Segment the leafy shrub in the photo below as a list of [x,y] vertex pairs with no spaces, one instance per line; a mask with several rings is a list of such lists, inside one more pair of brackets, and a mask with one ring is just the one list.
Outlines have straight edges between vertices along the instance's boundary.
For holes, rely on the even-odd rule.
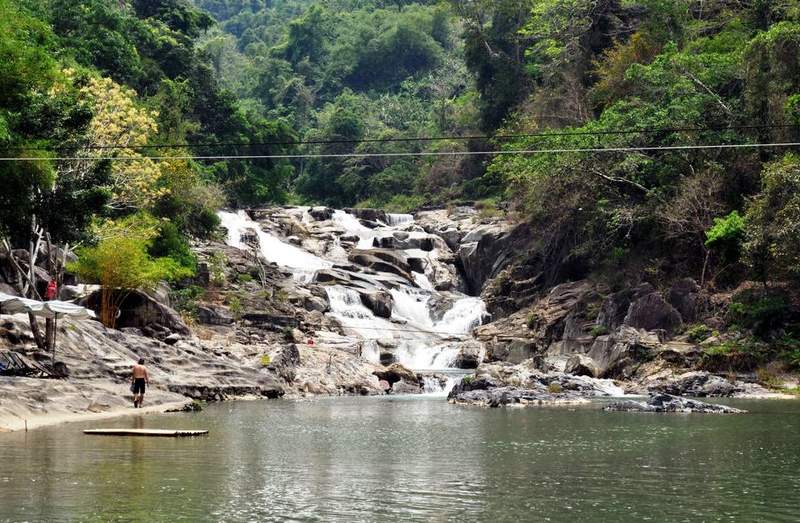
[[479,212],[479,217],[482,219],[487,219],[497,217],[502,214],[498,208],[496,200],[492,199],[485,199],[475,203],[475,207]]
[[227,300],[228,306],[235,320],[240,320],[243,309],[243,305],[240,297],[236,295],[229,295]]
[[694,343],[698,343],[703,341],[712,335],[712,329],[705,325],[701,324],[693,324],[688,327],[686,331],[687,337],[689,341]]
[[194,285],[181,289],[175,290],[170,293],[170,296],[173,307],[176,311],[189,313],[192,317],[196,313],[197,305],[196,300],[204,294],[205,290],[201,287]]
[[752,330],[758,336],[763,338],[775,330],[784,326],[791,316],[791,302],[783,292],[751,291],[740,292],[728,308],[728,324],[736,324]]
[[608,328],[604,325],[594,325],[590,331],[590,335],[594,337],[596,337],[608,334],[609,332]]
[[553,394],[557,394],[562,393],[563,389],[560,383],[556,382],[551,382],[548,386],[548,391]]
[[271,363],[271,359],[269,355],[267,354],[263,354],[260,359],[260,363],[262,367],[266,367],[270,365]]
[[744,235],[745,229],[745,223],[743,217],[735,210],[723,218],[714,218],[714,225],[706,231],[706,235],[705,246],[712,247],[727,243],[737,243],[741,241]]

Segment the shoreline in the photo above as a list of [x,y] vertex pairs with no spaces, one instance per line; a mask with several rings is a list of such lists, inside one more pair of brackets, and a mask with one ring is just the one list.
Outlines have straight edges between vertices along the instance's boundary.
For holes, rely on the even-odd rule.
[[129,407],[120,407],[101,412],[91,412],[38,414],[27,418],[14,418],[0,419],[0,433],[22,432],[26,431],[26,420],[27,422],[27,431],[43,428],[56,425],[86,421],[93,421],[132,416],[136,415],[164,413],[168,410],[175,409],[180,409],[192,402],[189,398],[184,401],[162,403],[136,409]]
[[[17,417],[12,418],[0,419],[0,434],[26,431],[25,421],[27,420],[27,431],[58,425],[71,423],[112,419],[139,415],[162,414],[174,409],[181,409],[192,402],[191,397],[181,401],[160,403],[137,409],[129,407],[121,407],[102,412],[56,413],[34,415],[26,419]],[[703,402],[729,399],[738,400],[798,400],[800,396],[776,392],[776,393],[710,398],[702,398]],[[324,398],[333,399],[343,397],[340,395],[288,396],[282,399],[293,401],[299,401]],[[555,402],[547,406],[565,406],[589,403],[597,399],[614,399],[616,398],[586,398],[582,401]],[[379,397],[428,398],[439,397],[425,394],[404,394],[400,395],[388,395]],[[266,398],[244,396],[223,400],[223,402],[253,401]],[[444,395],[440,397],[452,405],[466,405],[459,402],[448,401]],[[643,397],[640,395],[627,395],[631,397]],[[360,394],[346,397],[362,397]]]

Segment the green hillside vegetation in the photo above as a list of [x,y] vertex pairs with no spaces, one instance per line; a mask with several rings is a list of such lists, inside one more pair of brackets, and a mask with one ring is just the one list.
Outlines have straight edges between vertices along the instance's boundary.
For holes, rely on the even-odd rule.
[[[217,207],[283,203],[378,206],[397,211],[456,201],[489,199],[484,208],[509,207],[517,220],[530,222],[538,240],[535,254],[549,283],[590,275],[606,275],[612,282],[690,276],[706,287],[731,288],[746,280],[796,285],[800,263],[797,148],[782,147],[664,150],[663,147],[794,142],[800,133],[800,1],[522,0],[383,1],[379,0],[244,0],[68,1],[0,0],[0,148],[26,161],[0,163],[0,225],[16,245],[26,243],[34,218],[58,241],[96,242],[116,221],[138,214],[157,219],[159,233],[148,244],[152,257],[172,256],[187,268],[193,264],[185,239],[214,232]],[[449,152],[579,148],[647,149],[498,156],[395,156],[187,160],[185,156]]]

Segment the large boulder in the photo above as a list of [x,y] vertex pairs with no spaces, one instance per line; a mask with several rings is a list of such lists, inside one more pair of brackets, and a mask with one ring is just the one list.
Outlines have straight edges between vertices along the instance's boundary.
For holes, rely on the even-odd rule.
[[493,361],[505,361],[510,363],[517,364],[529,359],[534,358],[539,352],[535,343],[527,339],[511,339],[486,342],[490,349],[487,352],[487,357]]
[[644,283],[637,286],[626,288],[607,297],[602,304],[597,319],[597,324],[605,328],[610,332],[622,325],[632,302],[637,300],[643,296],[651,294],[655,291],[654,287],[648,283]]
[[652,358],[662,343],[657,334],[624,326],[616,334],[599,336],[596,338],[587,354],[597,365],[596,377],[611,378],[628,378],[627,373],[638,364]]
[[334,210],[330,208],[326,207],[312,207],[308,212],[311,217],[318,221],[323,221],[330,220],[334,214]]
[[364,292],[360,293],[361,302],[366,307],[372,311],[375,316],[385,318],[391,318],[394,302],[393,298],[390,293],[383,291],[375,291],[373,292]]
[[483,349],[479,344],[469,343],[463,343],[454,361],[453,366],[460,369],[475,369],[482,363],[483,357]]
[[653,292],[639,298],[631,304],[626,315],[623,323],[627,326],[650,331],[657,330],[664,330],[671,337],[682,328],[683,322],[680,314],[673,306],[668,303],[657,292]]
[[397,251],[386,249],[354,249],[348,256],[348,260],[352,262],[379,272],[384,272],[394,274],[410,281],[414,281],[411,275],[411,268],[404,253]]
[[698,284],[692,278],[684,278],[674,283],[671,287],[668,293],[667,300],[680,314],[684,322],[689,323],[696,321],[706,310],[709,304],[708,296],[704,293]]
[[394,363],[383,369],[374,371],[373,373],[379,380],[383,380],[387,382],[391,385],[401,380],[403,380],[409,383],[419,383],[419,379],[415,373],[411,370],[398,363]]
[[465,277],[470,293],[474,295],[480,294],[485,282],[497,274],[519,255],[520,245],[528,243],[528,237],[520,231],[528,231],[527,227],[523,225],[511,230],[507,223],[499,222],[493,224],[480,226],[464,236],[457,252],[457,256]]
[[394,383],[393,383],[390,390],[391,394],[420,394],[423,390],[418,382],[409,382],[403,379],[402,379]]
[[685,373],[675,377],[661,380],[647,386],[648,391],[676,395],[683,395],[695,397],[728,397],[738,392],[738,387],[733,383],[728,380],[704,371],[695,371]]
[[213,304],[203,304],[196,307],[198,323],[209,325],[230,325],[234,323],[234,319],[233,316],[227,308]]
[[565,373],[581,376],[597,377],[599,373],[598,367],[592,358],[582,354],[574,354],[566,361]]
[[[152,337],[164,338],[173,332],[186,336],[190,335],[191,331],[177,312],[168,306],[157,301],[152,297],[140,291],[131,291],[121,301],[119,307],[119,315],[114,326],[118,329],[129,327],[141,329],[145,333]],[[82,300],[80,304],[99,313],[100,309],[100,291],[96,291]]]

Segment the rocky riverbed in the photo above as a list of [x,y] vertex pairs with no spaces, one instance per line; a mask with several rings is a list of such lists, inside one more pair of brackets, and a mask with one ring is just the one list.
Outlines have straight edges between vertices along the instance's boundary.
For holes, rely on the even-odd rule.
[[[133,293],[125,300],[115,330],[94,321],[60,321],[57,358],[70,370],[66,380],[0,377],[0,428],[18,428],[25,419],[111,412],[127,407],[130,364],[138,357],[146,357],[154,379],[146,402],[167,405],[194,399],[212,401],[246,397],[278,398],[311,395],[430,393],[450,396],[450,402],[495,405],[577,402],[599,396],[657,393],[709,397],[771,394],[746,373],[718,375],[702,367],[703,344],[691,342],[684,333],[686,325],[703,316],[714,299],[688,279],[659,290],[646,282],[614,291],[587,279],[545,286],[527,255],[533,238],[525,225],[515,225],[504,217],[485,217],[470,206],[424,211],[412,215],[392,215],[379,210],[284,207],[220,213],[223,224],[219,240],[198,242],[193,247],[200,261],[198,277],[175,288]],[[14,351],[34,360],[50,357],[36,352],[25,316],[0,315],[0,350]],[[96,307],[95,288],[71,280],[60,297]],[[0,288],[12,293],[14,273],[0,256]]]

